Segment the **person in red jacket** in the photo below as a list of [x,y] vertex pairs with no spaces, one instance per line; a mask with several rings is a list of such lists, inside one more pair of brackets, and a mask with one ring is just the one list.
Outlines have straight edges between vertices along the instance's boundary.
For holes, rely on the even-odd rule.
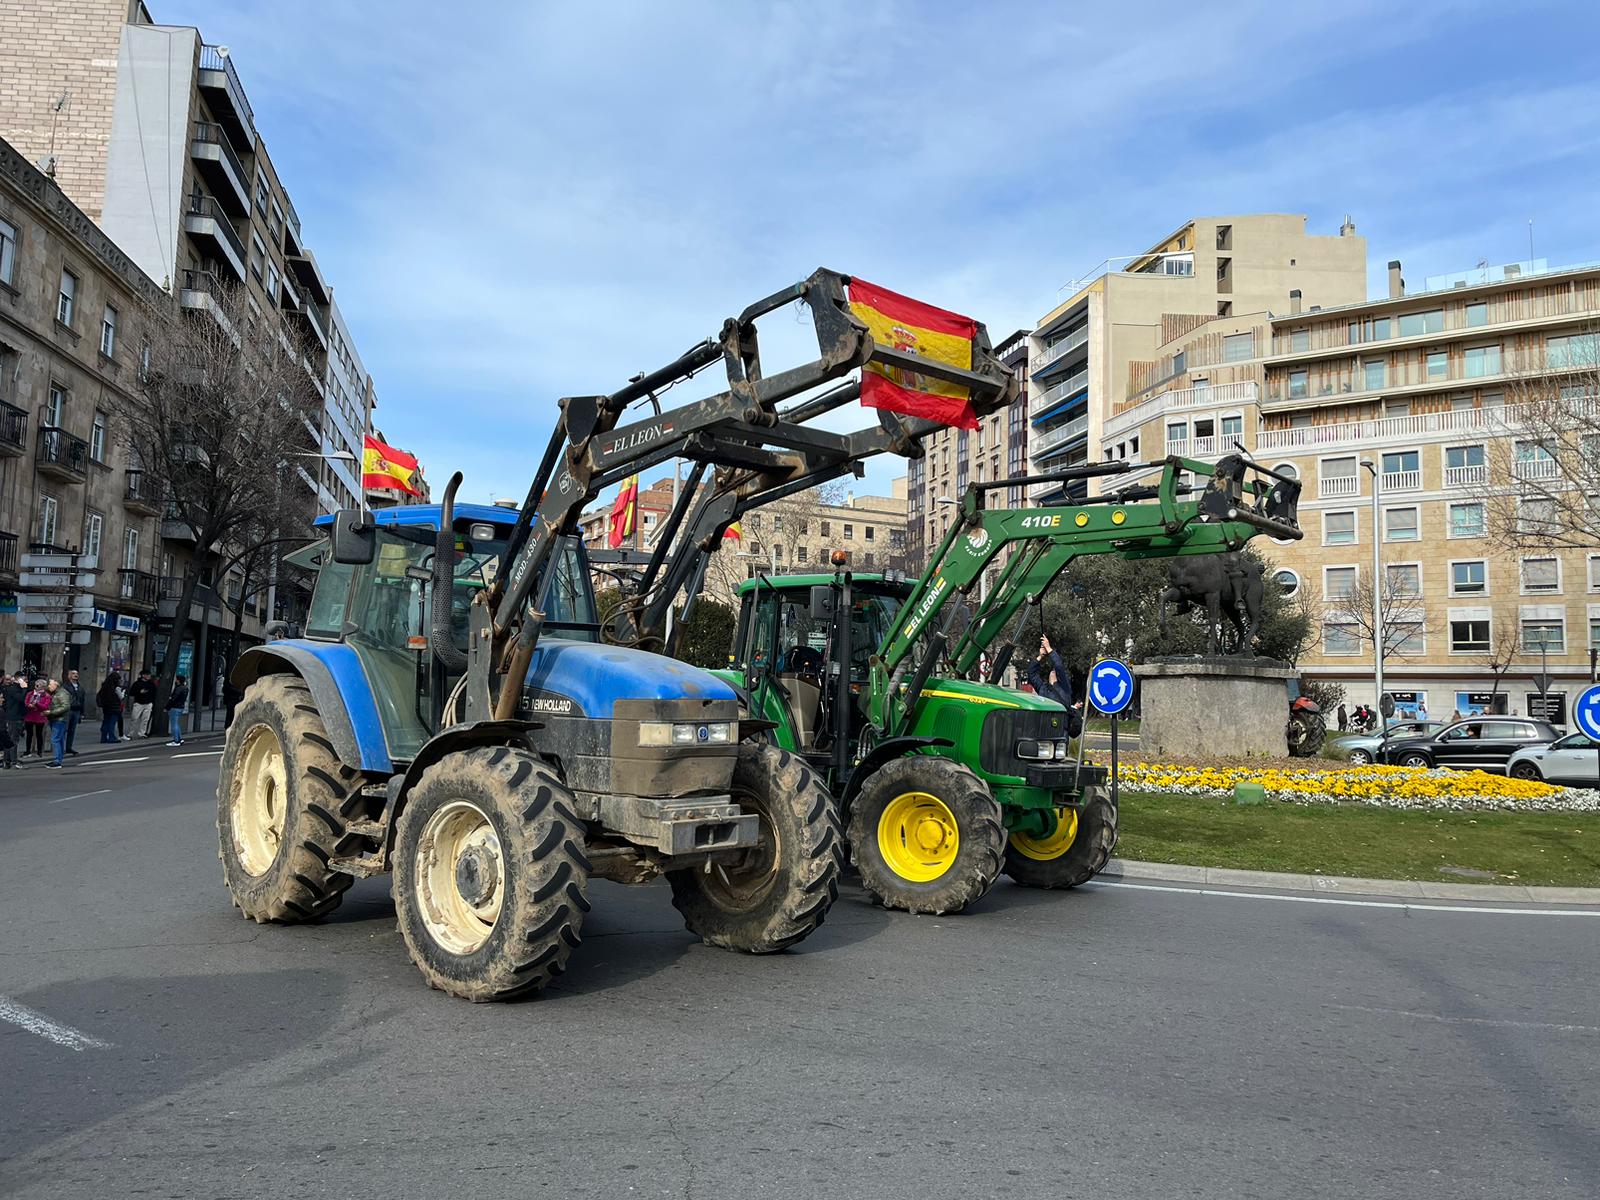
[[34,678],[32,687],[24,699],[24,725],[26,730],[27,748],[26,753],[30,755],[40,755],[44,753],[45,732],[52,698],[48,689],[48,680],[42,676]]

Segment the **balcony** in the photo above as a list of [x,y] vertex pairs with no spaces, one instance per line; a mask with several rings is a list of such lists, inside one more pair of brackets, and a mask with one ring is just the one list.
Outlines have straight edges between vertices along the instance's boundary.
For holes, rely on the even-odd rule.
[[1086,367],[1066,379],[1044,390],[1030,406],[1036,413],[1041,413],[1052,404],[1070,396],[1086,387],[1088,382],[1088,371]]
[[1558,479],[1560,473],[1558,464],[1554,457],[1542,457],[1520,458],[1513,463],[1513,474],[1516,479],[1523,481],[1546,481]]
[[1381,490],[1384,493],[1414,491],[1422,490],[1422,478],[1420,470],[1404,470],[1402,471],[1385,471],[1381,473]]
[[227,286],[214,272],[186,269],[182,272],[179,299],[181,307],[194,311],[208,313],[236,344],[238,336],[222,302]]
[[[176,618],[185,583],[184,577],[160,577],[156,603],[156,614],[158,619],[169,620]],[[189,617],[193,618],[196,608],[207,612],[218,607],[216,591],[208,585],[198,584],[195,589]]]
[[245,248],[242,240],[222,208],[214,198],[197,192],[188,197],[184,213],[184,229],[199,245],[208,257],[230,267],[236,280],[242,283],[245,277]]
[[[287,265],[301,285],[307,298],[314,303],[325,306],[331,302],[332,294],[321,273],[320,268],[311,252],[307,250],[299,250],[288,254],[286,259]],[[286,241],[289,232],[286,227]]]
[[0,457],[14,457],[22,455],[26,448],[26,437],[28,421],[26,410],[4,402],[0,402]]
[[129,511],[148,516],[160,516],[165,509],[167,502],[167,489],[162,481],[140,469],[127,469],[124,505]]
[[299,313],[302,307],[302,299],[299,291],[291,279],[284,277],[281,282],[281,288],[280,303],[283,310],[292,313]]
[[1293,451],[1357,445],[1376,441],[1395,440],[1412,441],[1439,433],[1478,432],[1502,432],[1517,421],[1515,408],[1484,407],[1320,425],[1309,425],[1283,429],[1264,430],[1257,435],[1256,449]]
[[221,127],[212,123],[194,122],[191,135],[190,152],[199,172],[219,198],[224,209],[235,217],[246,215],[250,209],[249,175]]
[[1204,407],[1241,407],[1255,405],[1259,402],[1259,386],[1254,380],[1212,386],[1205,384],[1166,391],[1113,414],[1105,422],[1104,438],[1112,438],[1131,430],[1168,411]]
[[18,535],[13,533],[0,532],[0,576],[15,578],[18,573],[20,548]]
[[328,348],[328,338],[323,322],[323,318],[314,304],[310,302],[309,297],[303,297],[297,314],[303,319],[313,338],[325,353]]
[[121,569],[120,574],[118,597],[125,606],[132,608],[141,608],[147,611],[156,606],[160,590],[161,578],[152,573],[134,569]]
[[1041,435],[1035,441],[1031,451],[1033,457],[1042,458],[1059,449],[1065,448],[1071,442],[1086,435],[1088,420],[1087,413],[1057,428]]
[[1030,373],[1036,373],[1052,364],[1073,350],[1086,344],[1088,336],[1088,329],[1087,325],[1076,333],[1048,347],[1043,351],[1032,356],[1029,361]]
[[1219,455],[1232,448],[1232,444],[1240,435],[1214,435],[1198,436],[1185,439],[1169,439],[1166,443],[1166,455],[1191,458],[1209,459]]
[[286,256],[290,258],[308,256],[310,252],[305,250],[301,232],[301,222],[290,198],[285,191],[283,201],[287,210],[282,248]]
[[42,476],[64,482],[84,482],[89,464],[88,443],[60,428],[47,426],[39,428],[36,446],[36,469]]
[[1349,476],[1324,477],[1319,480],[1319,498],[1345,498],[1358,496],[1360,492],[1360,478],[1357,474]]
[[241,153],[252,153],[256,144],[252,110],[230,57],[223,47],[202,44],[200,55],[197,82],[211,108]]
[[1452,467],[1446,466],[1444,473],[1444,482],[1446,487],[1468,487],[1485,483],[1487,479],[1487,466],[1480,464]]
[[160,533],[163,539],[172,541],[193,543],[197,540],[193,527],[181,519],[177,506],[169,502],[161,514],[162,518]]

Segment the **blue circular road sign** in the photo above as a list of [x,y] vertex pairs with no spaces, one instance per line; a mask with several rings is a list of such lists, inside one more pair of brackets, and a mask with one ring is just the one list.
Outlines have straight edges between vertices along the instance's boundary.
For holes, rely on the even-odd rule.
[[1600,684],[1588,689],[1578,698],[1574,707],[1574,720],[1580,730],[1593,740],[1600,742]]
[[1134,689],[1132,673],[1127,664],[1115,659],[1105,659],[1097,662],[1091,667],[1088,676],[1088,688],[1089,698],[1095,709],[1106,715],[1118,714],[1131,703]]

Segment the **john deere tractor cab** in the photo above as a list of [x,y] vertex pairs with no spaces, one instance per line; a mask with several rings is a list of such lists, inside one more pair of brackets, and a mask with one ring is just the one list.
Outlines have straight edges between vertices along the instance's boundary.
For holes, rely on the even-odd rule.
[[[983,502],[996,488],[1123,473],[1125,464],[1072,469],[1059,475],[994,481],[969,487],[954,523],[919,580],[838,570],[832,575],[760,576],[743,584],[733,667],[722,675],[738,688],[751,713],[772,723],[775,743],[799,755],[826,779],[846,822],[851,855],[869,892],[886,906],[928,913],[956,912],[985,894],[1003,871],[1023,886],[1066,887],[1085,882],[1104,866],[1116,841],[1116,819],[1103,771],[1070,753],[1069,715],[1052,700],[997,686],[1021,626],[1065,567],[1081,555],[1117,553],[1130,558],[1200,555],[1236,550],[1257,533],[1296,539],[1298,483],[1237,457],[1211,464],[1175,458],[1163,464],[1159,484],[1134,486],[1066,506],[990,510]],[[948,618],[1002,557],[997,577],[959,631]],[[972,679],[987,655],[985,679]],[[1186,487],[1186,474],[1205,483]]]
[[[356,878],[390,872],[399,926],[411,956],[432,986],[478,1001],[539,989],[561,973],[580,936],[591,876],[638,884],[664,873],[687,926],[709,943],[761,954],[793,945],[818,927],[834,897],[842,853],[834,804],[811,766],[761,737],[766,723],[743,717],[734,687],[668,656],[601,642],[577,522],[584,505],[628,476],[679,457],[705,470],[799,483],[875,445],[911,447],[934,423],[877,412],[875,426],[852,435],[819,430],[806,423],[855,399],[860,383],[839,381],[855,369],[891,371],[962,393],[979,413],[1007,403],[1016,390],[977,326],[969,365],[924,357],[897,342],[880,341],[851,308],[849,277],[823,270],[726,320],[720,334],[608,395],[567,397],[520,511],[456,504],[458,473],[438,504],[377,513],[340,511],[329,520],[305,637],[256,647],[241,656],[231,678],[244,691],[223,755],[218,797],[220,852],[233,901],[255,921],[306,922],[330,913]],[[809,313],[819,346],[815,360],[764,375],[755,321],[792,303]],[[663,411],[658,395],[720,362],[727,386],[691,404]],[[649,410],[623,424],[634,404]]]

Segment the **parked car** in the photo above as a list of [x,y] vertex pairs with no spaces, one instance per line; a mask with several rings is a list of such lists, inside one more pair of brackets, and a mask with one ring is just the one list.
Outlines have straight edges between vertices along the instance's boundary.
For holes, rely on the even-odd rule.
[[1600,761],[1595,742],[1582,733],[1574,733],[1547,745],[1529,746],[1514,753],[1508,761],[1507,770],[1512,777],[1573,786],[1600,787]]
[[1434,735],[1389,742],[1384,760],[1391,764],[1413,767],[1444,767],[1467,770],[1478,769],[1503,774],[1512,755],[1525,747],[1554,743],[1561,735],[1549,722],[1519,717],[1474,718],[1451,723]]
[[[1337,735],[1328,742],[1329,748],[1338,750],[1350,763],[1363,765],[1375,762],[1378,750],[1384,739],[1378,732],[1355,732]],[[1418,720],[1403,720],[1391,724],[1388,733],[1388,743],[1429,736],[1443,729],[1449,722]]]

